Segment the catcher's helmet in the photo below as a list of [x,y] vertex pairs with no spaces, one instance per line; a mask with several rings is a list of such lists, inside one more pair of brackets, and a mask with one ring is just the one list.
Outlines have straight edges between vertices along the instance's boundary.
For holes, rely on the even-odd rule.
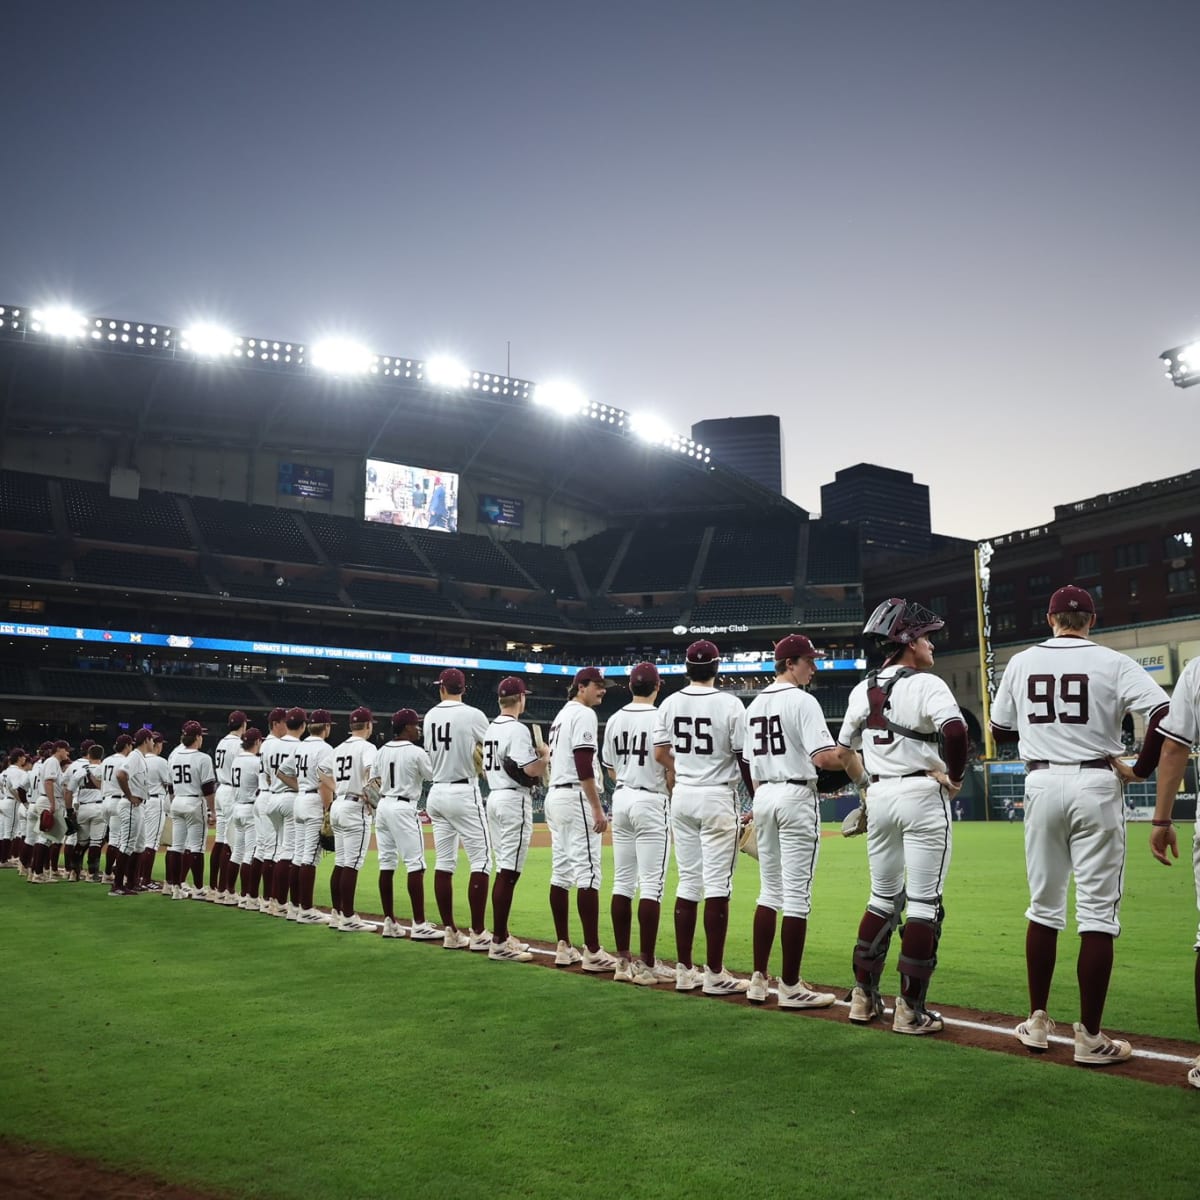
[[906,645],[910,644],[926,634],[943,628],[945,623],[943,619],[921,605],[899,598],[890,598],[879,605],[865,624],[863,631],[864,635],[873,636],[885,641]]

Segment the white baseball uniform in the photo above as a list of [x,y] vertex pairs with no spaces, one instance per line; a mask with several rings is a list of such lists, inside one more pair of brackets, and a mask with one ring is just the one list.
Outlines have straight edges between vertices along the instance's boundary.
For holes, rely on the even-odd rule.
[[132,799],[127,799],[123,793],[118,801],[115,820],[116,832],[115,839],[110,828],[110,839],[121,854],[134,854],[140,851],[142,843],[142,809],[149,796],[149,782],[147,758],[139,748],[133,748],[118,767],[118,771],[123,771],[128,775],[127,786]]
[[677,898],[690,901],[730,897],[736,861],[740,819],[737,790],[740,771],[736,761],[743,748],[745,707],[735,696],[706,684],[692,683],[660,704],[654,735],[655,746],[671,746],[674,755],[675,785],[670,808],[678,871]]
[[477,784],[474,759],[475,749],[484,742],[490,723],[483,712],[460,701],[443,701],[426,712],[424,720],[424,741],[432,766],[432,784],[426,802],[426,809],[431,819],[436,853],[435,870],[452,873],[456,870],[460,842],[467,857],[471,873],[490,873],[492,862],[492,843],[484,807]]
[[818,700],[789,681],[777,681],[758,693],[746,711],[743,753],[755,784],[753,814],[757,838],[761,884],[757,904],[790,917],[808,918],[811,907],[811,889],[821,840],[819,799],[816,786],[817,769],[812,760],[814,754],[836,748]]
[[319,838],[324,819],[324,805],[319,791],[322,778],[332,786],[334,774],[334,749],[322,738],[310,734],[292,754],[298,787],[294,802],[295,844],[292,861],[297,865],[316,866],[320,855]]
[[[56,755],[54,753],[42,763],[38,776],[38,789],[36,802],[32,807],[38,816],[39,826],[37,837],[38,844],[50,846],[62,842],[66,835],[65,807],[62,796],[64,769]],[[51,829],[47,831],[40,830],[40,814],[52,810],[54,820]],[[52,804],[46,793],[48,783],[53,786],[54,800]]]
[[631,898],[640,890],[641,898],[661,903],[670,855],[670,802],[667,792],[665,768],[655,760],[654,736],[658,712],[650,702],[636,699],[613,714],[606,723],[601,757],[603,766],[614,770],[617,784],[612,801],[613,895]]
[[106,821],[103,809],[103,797],[100,785],[101,765],[84,758],[71,764],[67,774],[66,786],[72,791],[78,828],[78,843],[80,847],[101,846],[104,840]]
[[116,832],[117,809],[122,793],[116,778],[117,771],[124,768],[127,755],[119,752],[113,752],[102,761],[101,768],[102,809],[107,823],[107,840],[114,845],[117,841]]
[[171,773],[167,759],[161,753],[146,756],[149,785],[149,797],[142,810],[142,850],[157,850],[161,842],[170,803],[169,798],[172,786]]
[[231,862],[243,866],[252,862],[256,845],[256,815],[255,808],[259,792],[260,761],[258,755],[244,750],[240,750],[229,766],[230,781],[234,791],[233,811],[228,827]]
[[1077,930],[1119,935],[1126,837],[1121,783],[1106,760],[1124,751],[1120,728],[1127,710],[1147,716],[1168,703],[1166,694],[1130,657],[1079,636],[1054,637],[1014,655],[1004,670],[990,713],[996,729],[1018,732],[1020,754],[1026,761],[1024,829],[1027,871],[1031,896],[1027,919],[1057,930],[1065,929],[1068,883],[1075,877]]
[[279,797],[273,792],[274,770],[283,753],[282,738],[270,733],[264,739],[260,749],[260,764],[259,793],[255,806],[256,842],[254,857],[262,862],[274,862],[277,857],[283,830],[282,813],[277,821],[274,814]]
[[294,855],[296,839],[295,804],[297,794],[280,777],[279,768],[284,767],[287,774],[298,776],[298,755],[303,744],[295,734],[289,732],[279,740],[278,755],[272,764],[271,801],[270,809],[272,821],[280,830],[277,858],[291,862]]
[[211,757],[200,748],[190,748],[180,745],[172,751],[167,764],[174,792],[170,807],[172,822],[171,851],[176,852],[188,851],[194,854],[202,854],[205,847],[207,804],[206,797],[214,793],[216,786],[215,768]]
[[237,734],[229,733],[218,742],[213,755],[217,786],[215,798],[216,825],[215,830],[215,842],[219,844],[228,844],[228,829],[235,801],[235,789],[232,782],[232,767],[234,759],[242,752],[241,739]]
[[870,728],[869,678],[859,682],[851,692],[838,740],[844,746],[861,750],[865,767],[871,780],[867,837],[871,888],[870,908],[881,913],[892,913],[897,898],[907,891],[909,917],[934,923],[941,921],[941,898],[952,854],[951,815],[948,794],[927,772],[946,770],[935,737],[947,723],[964,721],[960,710],[946,682],[930,672],[887,666],[877,673],[881,685],[904,671],[890,688],[886,717],[894,724],[934,738],[930,742],[885,729]]
[[[1169,711],[1160,723],[1159,730],[1163,736],[1191,748],[1200,742],[1200,657],[1192,659],[1185,667],[1174,687],[1171,697]],[[1198,910],[1200,908],[1200,811],[1198,811],[1193,838],[1193,866]],[[1194,949],[1200,951],[1200,928],[1198,928]]]
[[514,716],[501,712],[488,726],[483,748],[485,777],[489,787],[486,812],[498,869],[519,872],[523,870],[532,836],[532,777],[525,776],[523,785],[514,781],[503,768],[505,757],[510,758],[520,769],[535,763],[539,757],[529,729]]
[[38,759],[32,765],[27,776],[27,791],[25,841],[30,847],[38,844],[40,828],[38,801],[44,794],[41,783],[44,760]]
[[423,747],[411,741],[401,739],[389,741],[380,749],[375,761],[373,775],[380,783],[381,795],[375,817],[379,870],[395,871],[402,860],[408,872],[423,872],[426,867],[423,832],[418,813],[425,783],[433,778],[433,769],[429,756]]
[[0,774],[0,839],[9,840],[18,837],[18,820],[24,805],[20,798],[20,791],[27,787],[28,773],[14,764],[9,764]]
[[598,723],[595,710],[573,699],[560,710],[549,730],[550,759],[548,787],[544,807],[545,817],[551,836],[552,860],[551,886],[566,888],[600,889],[602,876],[601,835],[594,832],[594,819],[590,804],[581,786],[575,755],[576,750],[593,750],[592,766],[595,785],[599,797],[604,791],[599,756]]
[[374,773],[374,764],[377,753],[376,747],[364,738],[351,737],[334,749],[333,760],[336,798],[331,807],[330,819],[335,839],[335,865],[359,870],[364,863],[371,832],[370,809],[362,793]]

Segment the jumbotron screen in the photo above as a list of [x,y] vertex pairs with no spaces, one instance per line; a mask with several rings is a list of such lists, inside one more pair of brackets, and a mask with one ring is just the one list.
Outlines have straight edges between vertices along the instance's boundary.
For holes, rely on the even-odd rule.
[[450,532],[457,532],[459,476],[452,472],[399,464],[381,460],[367,459],[365,469],[365,493],[364,520],[372,522]]

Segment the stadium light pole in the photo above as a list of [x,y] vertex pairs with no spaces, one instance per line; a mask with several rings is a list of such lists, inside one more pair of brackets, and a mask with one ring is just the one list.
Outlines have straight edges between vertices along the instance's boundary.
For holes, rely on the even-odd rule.
[[1186,388],[1200,383],[1200,340],[1164,351],[1159,356],[1166,366],[1165,374],[1177,387]]

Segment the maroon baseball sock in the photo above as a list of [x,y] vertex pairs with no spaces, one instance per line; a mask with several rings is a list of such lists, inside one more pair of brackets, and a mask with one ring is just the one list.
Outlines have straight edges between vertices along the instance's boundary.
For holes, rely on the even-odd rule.
[[165,871],[166,883],[170,886],[175,886],[183,882],[183,874],[181,870],[181,853],[172,850],[166,852]]
[[653,966],[656,959],[656,947],[661,911],[661,904],[655,900],[643,899],[639,902],[638,915],[642,961],[648,966]]
[[676,899],[674,913],[674,920],[678,962],[691,969],[693,963],[693,947],[698,911],[698,901]]
[[100,846],[90,846],[88,852],[88,870],[90,874],[95,875],[99,873],[101,850]]
[[152,848],[146,848],[140,856],[140,879],[143,884],[148,884],[152,879],[156,853]]
[[426,921],[424,883],[424,871],[409,871],[407,878],[407,890],[412,911],[412,919],[414,924],[422,924]]
[[1092,1036],[1099,1033],[1113,962],[1113,938],[1110,934],[1099,932],[1085,932],[1080,934],[1080,949],[1077,964],[1077,976],[1080,993],[1080,1021]]
[[48,847],[37,843],[34,850],[32,869],[35,875],[40,875],[45,872],[48,856]]
[[0,839],[0,862],[8,862],[12,855],[12,844],[11,839]]
[[275,865],[274,861],[263,860],[261,866],[261,878],[262,890],[261,895],[264,900],[269,900],[274,898],[274,875]]
[[[618,895],[614,893],[611,900],[610,913],[614,936],[614,948],[619,956],[628,956],[630,952],[632,921],[632,901],[630,897]],[[492,905],[495,907],[495,898]]]
[[229,861],[222,864],[219,879],[217,885],[217,890],[223,893],[230,893],[234,891],[237,865]]
[[105,875],[114,876],[117,861],[119,853],[111,843],[106,847],[105,866]]
[[566,942],[570,942],[569,927],[569,893],[567,889],[551,885],[549,892],[549,902],[557,940]]
[[708,961],[707,965],[714,971],[722,970],[723,956],[728,924],[728,900],[724,898],[712,898],[705,901],[704,914],[704,926]]
[[792,917],[784,916],[782,920],[781,939],[782,962],[781,967],[781,980],[789,986],[793,986],[799,981],[801,973],[801,964],[807,935],[807,919],[802,917]]
[[288,898],[288,891],[290,883],[292,866],[291,861],[281,859],[276,862],[274,869],[274,897],[281,906],[286,905]]
[[[919,921],[908,921],[905,926],[902,937],[901,952],[904,958],[916,961],[926,961],[932,958],[936,952],[937,940],[934,929],[926,923]],[[901,972],[901,994],[911,1002],[919,1002],[922,998],[922,991],[927,985],[927,979],[920,976],[911,976]]]
[[520,875],[517,871],[502,869],[497,872],[492,890],[493,930],[494,937],[497,942],[506,942],[509,936],[508,924],[515,887]]
[[59,868],[62,843],[54,843],[49,849],[50,869],[57,873]]
[[380,870],[378,880],[380,900],[384,917],[395,922],[394,903],[394,870]]
[[330,881],[331,901],[331,908],[336,914],[341,912],[340,894],[341,888],[341,881],[344,870],[341,866],[335,866],[332,872]]
[[1058,931],[1036,922],[1030,921],[1027,926],[1026,947],[1027,978],[1031,1012],[1048,1010],[1050,991],[1056,964],[1056,954]]
[[472,872],[469,877],[468,888],[468,901],[471,918],[471,928],[477,934],[481,933],[486,927],[486,910],[490,880],[487,872]]
[[583,942],[587,949],[593,953],[600,949],[599,930],[599,890],[594,888],[579,888],[576,893],[577,901],[577,909],[581,921]]
[[1200,955],[1198,953],[1195,971],[1194,982],[1194,986],[1196,1005],[1197,1024],[1200,1026]]
[[454,922],[453,905],[453,875],[449,872],[435,870],[434,879],[435,900],[438,908],[441,921],[448,928],[457,928]]
[[299,897],[298,902],[300,907],[305,910],[313,909],[316,872],[316,865],[306,865],[299,866],[298,873],[298,889]]
[[[858,942],[870,945],[879,934],[889,923],[889,918],[867,909],[862,917],[858,930]],[[856,982],[867,991],[878,990],[883,964],[882,960],[873,968],[859,964],[857,950],[854,959],[854,970]]]
[[768,973],[770,955],[774,945],[777,926],[777,914],[774,909],[760,905],[756,907],[753,922],[753,960],[754,970],[765,975]]
[[341,910],[344,916],[349,917],[354,915],[355,896],[359,871],[354,868],[343,867],[340,892],[342,905]]
[[223,855],[225,843],[215,842],[209,855],[209,886],[214,889],[223,890],[219,888],[223,875],[224,860]]
[[300,894],[299,880],[300,878],[300,866],[293,861],[290,866],[288,888],[288,897],[293,905],[299,908]]

